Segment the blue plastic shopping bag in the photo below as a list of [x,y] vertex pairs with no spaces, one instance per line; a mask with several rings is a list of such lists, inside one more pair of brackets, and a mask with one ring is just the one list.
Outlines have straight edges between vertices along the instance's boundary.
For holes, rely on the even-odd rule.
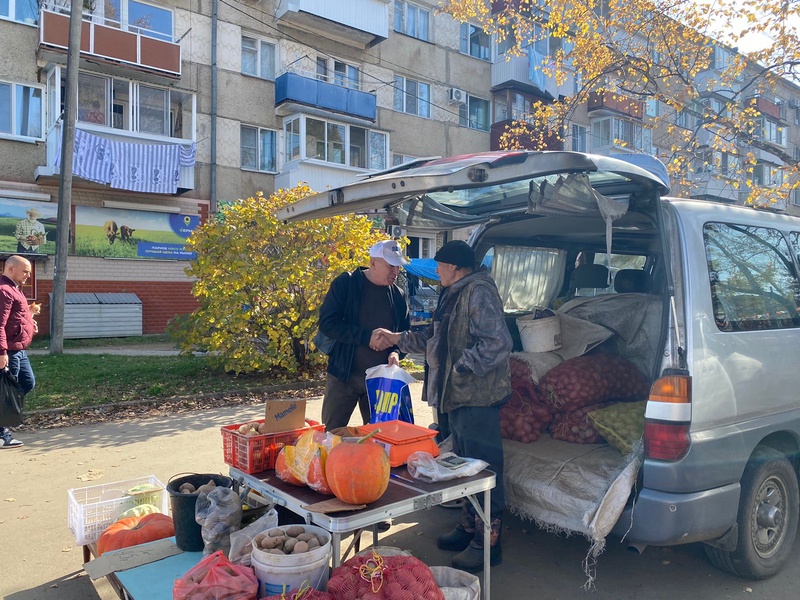
[[414,424],[411,395],[408,384],[415,381],[414,377],[399,366],[385,364],[376,366],[366,370],[366,387],[370,404],[370,423],[376,423],[394,420],[399,420]]

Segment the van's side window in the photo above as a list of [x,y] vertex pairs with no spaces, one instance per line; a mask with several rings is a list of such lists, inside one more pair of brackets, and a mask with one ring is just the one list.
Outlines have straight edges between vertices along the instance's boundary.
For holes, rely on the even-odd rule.
[[715,321],[720,330],[727,331],[758,330],[800,327],[800,316],[797,293],[800,288],[796,275],[791,252],[782,233],[775,229],[723,223],[709,223],[704,226],[704,238]]

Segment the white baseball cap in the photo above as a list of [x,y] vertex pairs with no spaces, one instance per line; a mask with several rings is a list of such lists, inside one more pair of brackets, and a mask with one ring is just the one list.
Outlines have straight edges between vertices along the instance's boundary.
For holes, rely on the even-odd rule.
[[385,240],[375,244],[370,248],[369,255],[372,258],[380,258],[385,260],[389,265],[396,266],[405,266],[410,263],[402,254],[401,246],[394,240]]

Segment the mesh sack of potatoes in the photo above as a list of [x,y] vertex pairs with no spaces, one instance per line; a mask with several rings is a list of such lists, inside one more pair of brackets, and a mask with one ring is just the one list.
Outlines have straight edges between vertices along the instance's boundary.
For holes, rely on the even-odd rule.
[[620,403],[589,412],[589,419],[597,430],[608,443],[624,455],[631,453],[635,444],[642,438],[644,431],[644,420],[647,401]]

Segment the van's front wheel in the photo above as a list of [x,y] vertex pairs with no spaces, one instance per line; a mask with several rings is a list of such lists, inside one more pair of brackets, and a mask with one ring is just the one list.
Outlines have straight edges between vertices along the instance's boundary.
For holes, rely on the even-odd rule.
[[746,578],[761,579],[774,575],[782,568],[791,551],[798,523],[798,512],[800,508],[800,497],[797,477],[791,464],[783,454],[771,448],[761,447],[755,450],[744,471],[741,481],[741,493],[737,523],[738,527],[737,549],[730,553],[705,545],[706,553],[715,566]]

